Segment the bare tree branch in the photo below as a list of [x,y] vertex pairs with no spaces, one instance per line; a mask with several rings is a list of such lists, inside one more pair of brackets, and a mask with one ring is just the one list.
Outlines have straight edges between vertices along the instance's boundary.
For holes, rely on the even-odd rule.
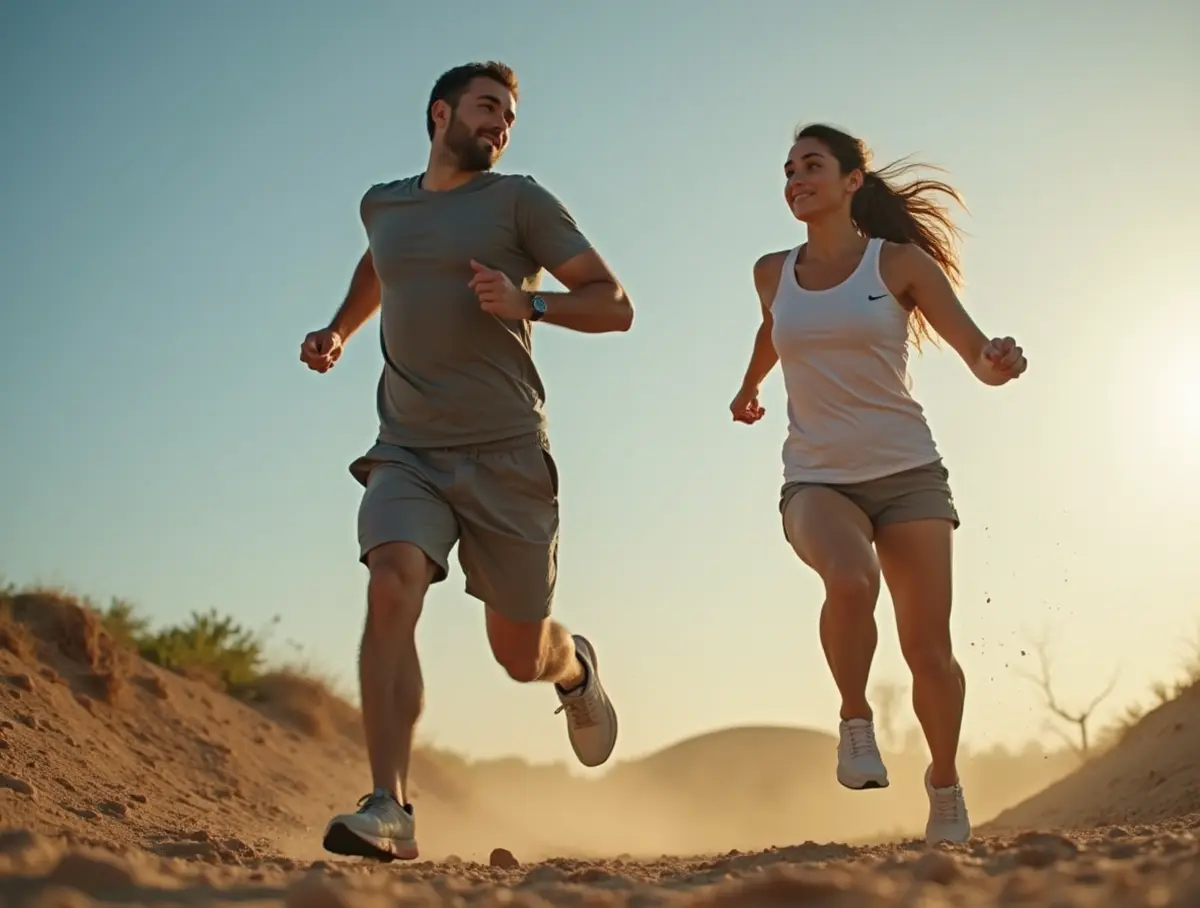
[[1034,684],[1041,691],[1048,711],[1057,718],[1076,727],[1078,735],[1078,743],[1073,742],[1063,732],[1058,732],[1082,759],[1087,759],[1090,749],[1089,723],[1096,709],[1114,690],[1120,674],[1119,669],[1115,670],[1104,688],[1083,708],[1073,710],[1063,705],[1054,691],[1051,662],[1048,643],[1044,635],[1032,640],[1030,646],[1037,659],[1038,670],[1034,672],[1019,668],[1016,673]]

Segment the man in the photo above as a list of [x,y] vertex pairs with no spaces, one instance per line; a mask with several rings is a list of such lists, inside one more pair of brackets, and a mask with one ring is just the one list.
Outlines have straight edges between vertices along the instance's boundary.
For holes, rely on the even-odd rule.
[[[360,690],[374,790],[360,801],[358,812],[335,816],[326,829],[323,847],[334,853],[385,859],[418,857],[414,815],[407,788],[414,729],[423,706],[423,685],[414,634],[429,585],[445,579],[455,543],[469,594],[483,602],[492,653],[515,681],[554,683],[574,752],[586,767],[608,760],[617,739],[617,716],[601,684],[595,648],[550,619],[557,569],[558,477],[545,432],[544,389],[531,357],[531,328],[536,320],[591,334],[629,330],[634,312],[624,290],[559,201],[530,177],[491,172],[508,143],[518,101],[518,81],[508,66],[490,62],[461,65],[441,75],[432,89],[425,117],[432,148],[423,174],[369,188],[359,206],[369,244],[353,275],[347,297],[328,326],[306,336],[300,360],[321,374],[334,367],[348,338],[379,308],[385,365],[377,389],[378,442],[349,468],[365,489],[357,519],[361,560],[369,569],[368,608],[360,655]],[[538,292],[543,270],[550,272],[569,292]]]

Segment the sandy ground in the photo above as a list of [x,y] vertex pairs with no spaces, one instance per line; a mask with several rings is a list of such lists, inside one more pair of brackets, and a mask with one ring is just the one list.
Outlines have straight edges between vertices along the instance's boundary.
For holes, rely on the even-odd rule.
[[353,807],[365,778],[362,750],[344,710],[313,686],[285,679],[257,709],[155,667],[114,645],[87,614],[65,601],[29,602],[17,621],[0,621],[0,905],[287,905],[300,906],[471,905],[769,905],[882,906],[887,905],[1200,906],[1200,688],[1155,711],[1116,749],[986,824],[968,846],[931,849],[912,841],[865,847],[807,842],[754,852],[683,856],[554,857],[567,849],[537,834],[537,823],[513,824],[487,804],[467,797],[430,762],[416,766],[419,844],[433,862],[380,864],[334,858],[320,850],[320,831],[331,813]]

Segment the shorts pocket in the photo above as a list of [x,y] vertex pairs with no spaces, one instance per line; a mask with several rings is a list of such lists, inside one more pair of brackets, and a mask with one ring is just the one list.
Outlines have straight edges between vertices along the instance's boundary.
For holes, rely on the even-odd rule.
[[539,450],[547,481],[549,485],[551,496],[556,499],[559,493],[559,484],[560,480],[557,465],[548,447],[544,445],[539,445]]

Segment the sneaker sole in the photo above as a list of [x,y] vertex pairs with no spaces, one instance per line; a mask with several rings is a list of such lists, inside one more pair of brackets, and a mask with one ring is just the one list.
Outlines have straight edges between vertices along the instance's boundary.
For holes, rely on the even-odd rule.
[[418,856],[418,849],[416,843],[411,841],[383,840],[368,839],[354,832],[341,823],[334,823],[326,832],[323,839],[323,848],[332,853],[344,856],[353,856],[374,859],[386,863],[395,860],[415,860]]
[[582,765],[589,768],[595,768],[606,763],[615,749],[615,745],[618,737],[618,719],[617,714],[603,687],[598,664],[598,658],[590,642],[586,638],[576,635],[576,646],[582,640],[587,649],[589,659],[595,683],[604,691],[604,699],[612,729],[612,735],[607,754],[603,759],[595,763],[587,763],[576,750],[576,756]]
[[867,790],[877,790],[889,788],[890,782],[886,777],[881,779],[877,778],[868,778],[861,781],[855,780],[845,780],[840,775],[836,778],[840,785],[850,790],[860,791]]

